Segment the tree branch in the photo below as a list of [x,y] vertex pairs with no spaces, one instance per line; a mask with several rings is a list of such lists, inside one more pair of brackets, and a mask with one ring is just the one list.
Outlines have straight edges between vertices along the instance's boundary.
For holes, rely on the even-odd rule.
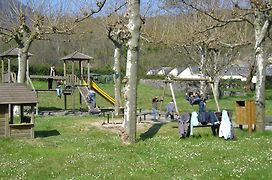
[[94,14],[95,14],[101,11],[104,6],[106,2],[106,0],[101,0],[103,1],[97,1],[96,6],[97,4],[97,9],[91,9],[89,13],[85,12],[83,17],[79,18],[81,19],[77,18],[75,21],[76,23],[81,22],[90,17]]
[[126,2],[122,4],[118,7],[114,9],[114,11],[110,13],[107,17],[110,17],[111,16],[122,8],[127,5],[128,2],[126,0]]
[[244,14],[245,15],[240,15],[240,17],[236,18],[226,19],[228,20],[221,19],[213,15],[213,13],[209,13],[206,11],[199,8],[198,8],[192,4],[189,3],[185,0],[181,0],[182,2],[183,3],[193,9],[206,15],[212,19],[218,22],[222,23],[223,24],[219,24],[212,26],[209,28],[207,29],[213,29],[217,27],[221,27],[233,22],[243,22],[243,21],[247,22],[253,26],[255,25],[250,21],[250,20],[245,17],[254,13],[253,12],[249,12]]
[[264,40],[267,34],[266,31],[267,33],[270,26],[270,23],[267,19],[262,27],[260,34],[258,38],[259,39],[256,39],[255,49],[259,47],[260,45]]
[[252,42],[248,42],[236,43],[232,44],[226,43],[219,41],[218,44],[219,44],[223,47],[229,48],[232,49],[237,48],[243,46],[247,46],[252,44]]

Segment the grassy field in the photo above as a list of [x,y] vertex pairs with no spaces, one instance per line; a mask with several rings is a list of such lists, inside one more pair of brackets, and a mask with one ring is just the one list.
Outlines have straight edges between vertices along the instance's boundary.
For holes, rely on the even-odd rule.
[[[153,88],[147,85],[139,85],[138,89],[138,93],[137,100],[138,101],[137,106],[143,110],[151,110],[151,103],[152,97],[157,96],[162,96],[163,92],[163,88]],[[58,98],[54,92],[39,92],[39,106],[41,110],[45,110],[64,109],[64,102],[63,98]],[[224,97],[218,101],[221,109],[229,110],[233,112],[235,111],[235,101],[240,100],[254,100],[254,93],[250,93],[243,97]],[[190,112],[198,110],[198,106],[191,106],[185,99],[185,93],[179,91],[174,93],[175,95],[179,112]],[[272,116],[272,89],[266,89],[266,114]],[[98,84],[103,90],[113,97],[114,97],[114,84]],[[97,105],[101,107],[111,107],[112,105],[101,97],[102,96],[97,95]],[[172,99],[170,89],[166,89],[164,101],[162,104],[162,110],[165,110],[166,104]],[[207,111],[216,111],[216,106],[213,97],[207,101]],[[36,89],[47,89],[47,81],[34,81],[34,85]],[[76,91],[75,102],[75,106],[78,110],[81,106],[79,103],[79,93],[80,92]],[[67,95],[68,108],[71,108],[71,97]],[[82,108],[87,110],[87,106],[82,102]]]
[[[272,157],[272,131],[248,134],[246,130],[235,129],[236,141],[227,140],[212,136],[210,128],[198,128],[194,130],[194,136],[184,139],[179,139],[178,133],[177,122],[173,122],[165,124],[156,124],[140,123],[137,128],[137,144],[127,146],[122,144],[116,130],[109,128],[102,128],[101,125],[105,118],[100,116],[36,116],[35,139],[21,139],[9,138],[0,140],[0,179],[148,179],[266,179],[271,179]],[[150,100],[153,96],[162,94],[162,90],[139,85],[138,104],[144,109],[150,109]],[[44,109],[62,109],[64,100],[56,97],[54,93],[39,93],[40,107]],[[180,111],[192,111],[195,107],[191,107],[184,99],[182,92],[176,94]],[[236,98],[223,98],[220,102],[221,107],[232,110]],[[113,88],[111,84],[99,85],[112,95]],[[111,106],[98,96],[98,104],[105,107]],[[212,99],[208,103],[207,109],[216,109]],[[41,88],[46,84],[38,82],[36,87],[40,84]],[[170,90],[166,96],[170,99]],[[266,113],[271,114],[270,109]],[[272,103],[270,99],[267,103]]]
[[94,125],[104,121],[103,117],[98,118],[89,116],[46,116],[48,117],[37,117],[35,130],[36,135],[36,139],[0,139],[0,164],[1,168],[0,173],[0,179],[117,179],[231,179],[271,179],[272,155],[271,145],[272,143],[272,132],[267,132],[262,134],[254,133],[250,135],[245,131],[237,129],[235,131],[238,138],[236,141],[226,141],[220,138],[212,136],[209,128],[196,129],[193,137],[185,139],[179,139],[178,134],[177,123],[174,122],[166,124],[142,124],[138,126],[137,144],[128,146],[122,145],[116,132],[111,129],[102,129]]

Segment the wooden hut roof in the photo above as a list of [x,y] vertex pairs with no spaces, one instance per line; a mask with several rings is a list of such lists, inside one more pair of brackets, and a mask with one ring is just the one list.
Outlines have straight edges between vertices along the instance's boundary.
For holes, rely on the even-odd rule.
[[73,61],[77,61],[90,60],[94,58],[92,57],[79,52],[75,51],[75,52],[64,57],[59,60],[64,60],[68,61],[67,60]]
[[[17,58],[19,53],[19,48],[12,48],[0,54],[0,57],[4,58],[5,57],[10,57]],[[28,56],[32,56],[34,54],[28,53]]]
[[14,104],[18,105],[22,104],[34,104],[38,103],[38,100],[36,94],[32,90],[28,89],[25,85],[21,84],[11,83],[3,83],[1,84],[0,85],[0,104]]

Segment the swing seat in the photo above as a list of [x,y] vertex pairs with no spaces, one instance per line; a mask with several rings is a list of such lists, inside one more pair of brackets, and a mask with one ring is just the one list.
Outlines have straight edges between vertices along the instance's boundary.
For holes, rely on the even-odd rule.
[[204,100],[203,99],[199,97],[195,98],[192,98],[187,96],[186,99],[191,105],[199,105],[200,102]]
[[200,105],[198,104],[202,101],[204,101],[200,98],[197,99],[192,101],[191,104],[194,105]]

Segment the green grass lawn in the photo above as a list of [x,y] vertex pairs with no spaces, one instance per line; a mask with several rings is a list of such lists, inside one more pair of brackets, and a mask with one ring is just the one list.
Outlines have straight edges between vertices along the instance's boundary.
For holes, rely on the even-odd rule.
[[98,118],[93,116],[45,116],[47,117],[36,117],[35,139],[21,139],[9,138],[0,140],[0,163],[1,167],[0,174],[0,179],[117,179],[231,179],[271,179],[272,155],[271,147],[272,141],[272,132],[267,132],[262,134],[254,133],[250,135],[245,131],[236,129],[237,141],[227,141],[217,137],[213,137],[209,128],[199,128],[194,131],[195,136],[184,139],[179,139],[178,134],[177,123],[159,124],[152,125],[148,124],[142,124],[138,126],[137,139],[137,144],[126,146],[121,143],[117,133],[110,129],[102,129],[91,124],[95,122],[100,123],[104,121],[103,117]]
[[[184,139],[179,139],[178,133],[177,122],[173,122],[165,124],[139,124],[137,128],[137,143],[132,145],[123,145],[115,129],[103,128],[99,125],[106,119],[100,116],[70,116],[37,116],[35,123],[35,139],[18,139],[14,138],[0,139],[0,179],[149,179],[263,179],[267,180],[272,178],[271,170],[272,166],[272,132],[259,133],[255,132],[250,134],[245,130],[235,129],[237,141],[227,140],[212,136],[211,128],[194,128],[194,136]],[[160,96],[163,90],[140,85],[138,93],[138,107],[145,109],[150,109],[151,99],[154,95]],[[58,99],[54,93],[39,93],[40,107],[46,109],[61,109],[63,105],[63,99]],[[184,99],[184,94],[180,92],[176,94],[179,109],[182,112],[196,110],[196,106],[192,107]],[[238,98],[224,98],[219,102],[222,108],[234,110],[234,103]],[[99,84],[100,87],[113,96],[113,84]],[[106,107],[111,105],[98,96],[97,100],[99,105]],[[215,104],[211,98],[207,104],[207,110],[215,110]],[[166,94],[166,100],[163,105],[170,100],[170,89]],[[34,82],[38,85],[46,86],[46,82]],[[271,100],[268,99],[266,108],[271,107]],[[271,109],[265,112],[271,115]]]

